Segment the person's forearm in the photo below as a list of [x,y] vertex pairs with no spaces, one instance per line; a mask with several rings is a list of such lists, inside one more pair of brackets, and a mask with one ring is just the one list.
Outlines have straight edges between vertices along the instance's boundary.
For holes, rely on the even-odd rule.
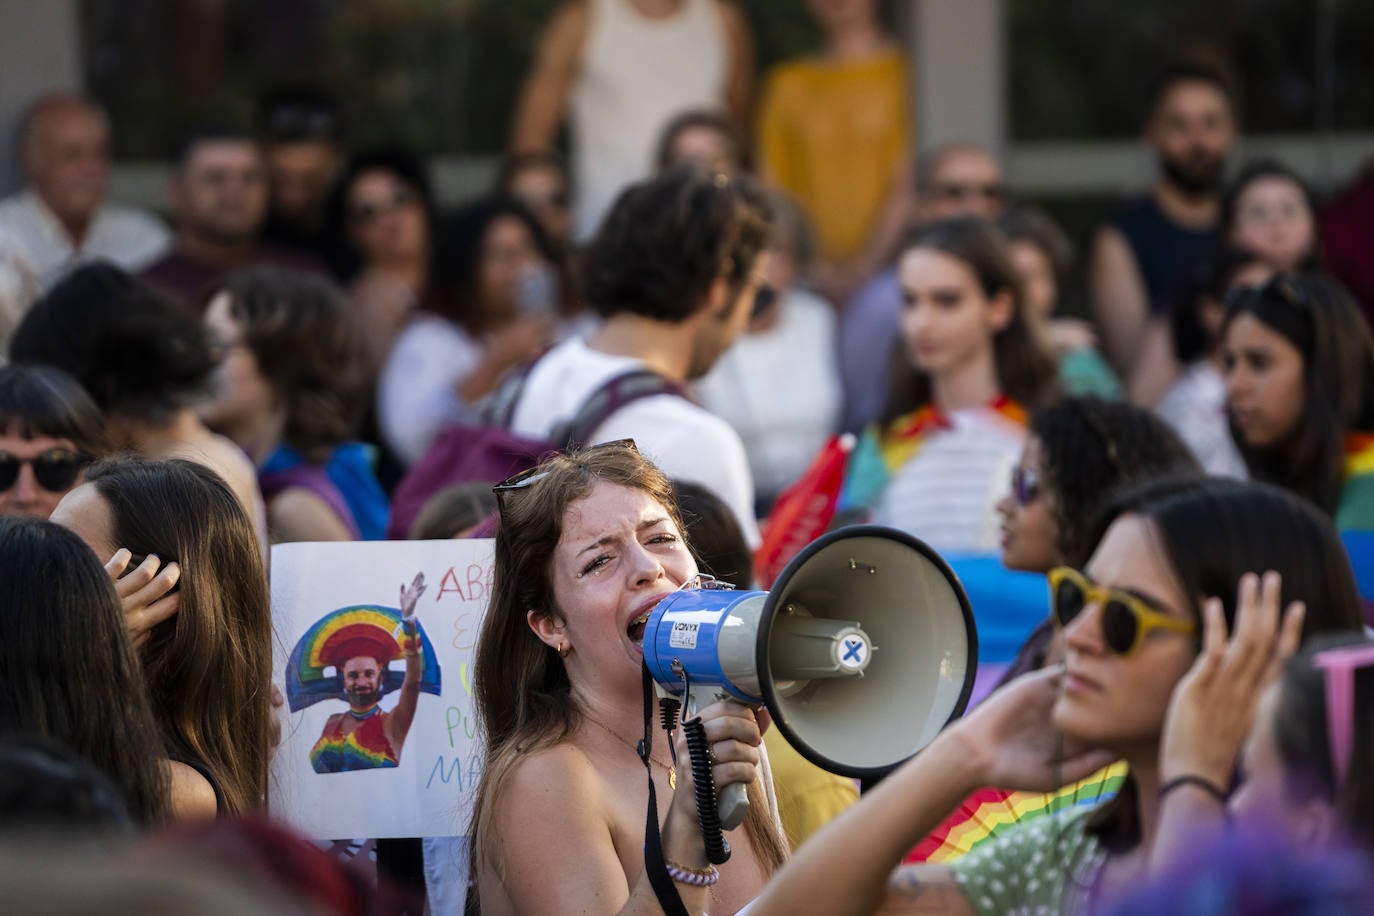
[[889,877],[906,853],[943,821],[959,802],[980,787],[976,780],[977,768],[969,766],[969,752],[956,733],[957,724],[807,841],[780,872],[776,873],[751,911],[751,916],[787,916],[800,912],[822,915],[871,913],[885,897]]
[[1200,837],[1223,830],[1227,823],[1227,815],[1224,801],[1199,786],[1188,784],[1177,787],[1161,800],[1155,837],[1149,855],[1149,869],[1151,873],[1160,873],[1196,854]]

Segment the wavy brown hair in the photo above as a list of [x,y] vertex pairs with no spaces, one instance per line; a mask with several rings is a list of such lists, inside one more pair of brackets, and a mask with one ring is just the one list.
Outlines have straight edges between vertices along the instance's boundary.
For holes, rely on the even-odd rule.
[[203,764],[221,790],[227,812],[242,813],[262,805],[268,784],[272,641],[267,578],[255,532],[242,506],[222,478],[202,465],[183,460],[151,461],[116,459],[93,466],[86,476],[110,507],[112,543],[138,554],[155,554],[163,561],[180,565],[178,613],[155,627],[139,652],[154,711],[169,755]]
[[259,370],[284,404],[286,415],[282,441],[314,462],[324,462],[333,448],[351,438],[358,423],[362,404],[362,378],[358,369],[359,343],[344,297],[331,282],[311,274],[276,268],[254,268],[233,273],[215,290],[229,293],[231,314],[242,323],[243,341],[255,358]]
[[[1010,322],[993,336],[994,362],[1001,392],[1025,408],[1032,409],[1051,401],[1057,392],[1055,362],[1037,340],[1027,319],[1021,281],[1012,262],[1007,237],[995,225],[979,218],[960,218],[943,221],[916,231],[903,243],[901,254],[920,248],[932,249],[965,263],[974,274],[984,295],[990,298],[1009,291],[1014,305]],[[885,425],[931,402],[932,396],[931,378],[913,367],[900,334],[895,340],[888,400],[879,422]]]
[[[495,803],[514,768],[525,755],[565,741],[580,721],[567,672],[556,650],[539,641],[527,622],[528,610],[560,618],[549,573],[567,507],[588,495],[597,482],[607,482],[643,491],[665,508],[680,533],[684,531],[668,477],[632,447],[598,447],[554,457],[539,467],[544,475],[526,488],[510,492],[502,503],[491,601],[478,639],[474,672],[474,693],[486,754],[471,825],[473,875],[489,845]],[[771,873],[787,857],[783,839],[765,820],[766,803],[758,780],[749,785],[750,812],[743,826],[760,859]]]

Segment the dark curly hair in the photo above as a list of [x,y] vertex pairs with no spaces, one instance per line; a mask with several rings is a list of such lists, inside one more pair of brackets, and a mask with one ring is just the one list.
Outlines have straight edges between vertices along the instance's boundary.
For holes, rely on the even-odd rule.
[[286,413],[283,441],[311,461],[326,461],[330,450],[353,436],[362,404],[356,333],[343,297],[333,285],[317,275],[275,268],[257,268],[231,273],[212,295],[228,292],[231,314],[242,324],[243,342],[254,356],[259,369],[285,405]]
[[[974,273],[985,296],[991,297],[1010,290],[1013,302],[1012,318],[993,338],[993,347],[998,383],[1003,393],[1028,409],[1053,400],[1058,393],[1056,363],[1036,341],[1026,317],[1022,282],[1011,260],[1007,236],[995,225],[981,218],[963,217],[942,221],[915,231],[903,243],[900,253],[927,247],[963,262]],[[885,425],[931,402],[931,378],[914,368],[900,334],[894,339],[888,400],[879,422]]]
[[422,157],[405,147],[379,147],[359,152],[351,156],[326,199],[326,224],[336,236],[337,247],[336,262],[330,265],[340,279],[351,280],[365,268],[362,252],[358,251],[349,235],[350,215],[348,209],[349,197],[353,186],[362,175],[369,172],[385,172],[415,193],[423,207],[428,235],[432,246],[437,222],[437,206],[428,170]]
[[681,323],[703,307],[712,284],[723,276],[731,286],[732,296],[745,286],[757,258],[766,246],[770,232],[771,212],[762,188],[750,178],[729,178],[697,167],[683,166],[629,187],[616,201],[586,252],[582,268],[584,299],[604,318],[626,313],[668,323]]
[[159,425],[177,411],[195,403],[207,390],[217,359],[199,318],[113,264],[100,262],[78,268],[35,303],[19,326],[11,342],[10,355],[12,362],[46,364],[62,369],[77,380],[106,415],[121,414]]
[[1058,529],[1058,552],[1067,564],[1081,568],[1094,548],[1092,530],[1102,503],[1118,488],[1168,474],[1201,473],[1199,464],[1172,429],[1152,412],[1131,404],[1090,397],[1071,397],[1032,414],[1029,431],[1040,441],[1043,467],[1042,493],[1049,498]]

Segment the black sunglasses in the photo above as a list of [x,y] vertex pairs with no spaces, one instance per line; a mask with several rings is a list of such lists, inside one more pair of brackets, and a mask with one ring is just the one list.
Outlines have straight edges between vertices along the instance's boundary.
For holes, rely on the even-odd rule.
[[1278,273],[1260,286],[1238,286],[1229,291],[1223,301],[1223,306],[1228,309],[1237,302],[1253,297],[1277,300],[1298,311],[1305,311],[1310,309],[1312,303],[1307,289],[1300,280],[1288,273]]
[[1011,488],[1013,497],[1018,505],[1025,506],[1035,501],[1040,495],[1038,473],[1033,469],[1017,465],[1012,469],[1011,478]]
[[90,463],[90,459],[61,448],[54,448],[43,452],[32,458],[20,458],[0,451],[0,492],[10,490],[17,482],[22,466],[29,465],[38,484],[49,492],[60,493],[72,489],[83,468]]

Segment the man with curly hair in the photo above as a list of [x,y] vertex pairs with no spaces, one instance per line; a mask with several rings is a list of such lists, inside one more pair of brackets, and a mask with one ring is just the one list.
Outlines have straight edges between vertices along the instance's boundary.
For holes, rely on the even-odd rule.
[[[530,372],[512,416],[512,432],[545,439],[610,379],[638,370],[649,369],[672,383],[684,384],[705,374],[744,328],[757,302],[766,302],[771,291],[761,282],[770,217],[761,191],[753,181],[682,167],[630,188],[615,204],[589,249],[583,265],[583,296],[605,321],[592,335],[563,342],[541,358]],[[584,444],[629,438],[671,478],[698,482],[730,505],[752,547],[759,539],[753,509],[754,489],[744,448],[737,433],[725,422],[679,394],[660,394],[632,401],[610,415]]]

